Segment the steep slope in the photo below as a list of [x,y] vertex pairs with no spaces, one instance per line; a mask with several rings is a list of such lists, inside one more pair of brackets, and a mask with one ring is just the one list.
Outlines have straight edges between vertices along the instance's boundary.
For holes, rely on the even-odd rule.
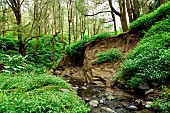
[[[86,44],[85,47],[84,52],[83,50],[84,57],[81,62],[82,62],[83,65],[79,65],[75,66],[76,65],[70,65],[70,60],[71,60],[69,56],[64,56],[62,60],[60,62],[58,66],[54,71],[54,74],[63,76],[68,77],[71,79],[79,79],[80,81],[84,81],[86,80],[83,74],[82,73],[83,70],[81,69],[85,66],[85,62],[90,62],[90,67],[92,71],[94,84],[96,84],[102,86],[111,86],[112,82],[112,77],[118,70],[120,65],[128,51],[135,47],[138,42],[139,42],[140,38],[142,35],[139,33],[135,33],[131,31],[128,31],[127,33],[121,34],[117,36],[109,37],[95,40]],[[123,57],[122,61],[118,62],[107,62],[102,64],[98,64],[94,61],[96,61],[96,54],[97,54],[104,51],[110,50],[112,48],[117,48],[121,50]]]

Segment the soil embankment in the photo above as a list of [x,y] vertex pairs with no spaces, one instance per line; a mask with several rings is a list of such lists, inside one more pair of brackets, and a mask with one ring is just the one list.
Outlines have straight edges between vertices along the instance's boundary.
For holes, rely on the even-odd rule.
[[[87,43],[85,47],[84,56],[87,56],[82,60],[82,64],[84,64],[84,62],[88,60],[91,64],[93,76],[94,85],[95,84],[99,86],[111,86],[113,82],[112,79],[113,75],[117,73],[119,69],[121,63],[124,59],[129,50],[130,50],[135,47],[138,42],[139,42],[141,35],[138,33],[133,33],[132,31],[128,31],[127,33],[121,34],[117,36],[109,37],[101,39],[98,39],[89,43]],[[85,80],[84,76],[81,74],[82,68],[82,66],[73,66],[69,65],[69,56],[65,56],[61,62],[60,61],[59,65],[54,72],[55,75],[59,75],[64,76],[70,78],[78,79],[83,81],[84,80]],[[109,62],[101,64],[97,64],[95,63],[96,59],[96,54],[112,49],[113,48],[117,48],[121,50],[123,57],[122,61],[120,62]]]

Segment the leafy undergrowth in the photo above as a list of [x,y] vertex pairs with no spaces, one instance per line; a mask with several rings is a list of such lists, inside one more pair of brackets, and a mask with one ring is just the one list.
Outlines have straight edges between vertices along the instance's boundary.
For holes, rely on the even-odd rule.
[[101,64],[105,62],[118,61],[122,59],[122,55],[120,50],[115,48],[112,49],[105,52],[102,52],[96,55],[97,59],[98,58],[96,62],[99,64]]
[[168,88],[164,88],[164,89],[160,97],[157,97],[154,101],[153,105],[151,106],[158,108],[164,113],[169,113],[170,111],[170,89]]
[[170,2],[167,3],[162,5],[156,10],[155,11],[148,14],[146,14],[139,18],[135,21],[132,23],[131,24],[129,28],[132,29],[144,30],[148,30],[151,26],[155,24],[155,22],[161,21],[162,19],[167,18],[168,18],[168,17],[170,14]]
[[[131,88],[137,88],[140,83],[146,83],[152,87],[159,86],[167,83],[170,78],[170,66],[169,68],[170,60],[170,20],[169,13],[165,12],[165,10],[170,10],[170,2],[166,3],[166,4],[162,5],[156,10],[152,13],[147,14],[143,16],[134,22],[131,26],[133,25],[138,26],[142,25],[143,26],[149,28],[149,26],[153,25],[148,31],[143,38],[138,44],[136,48],[129,52],[125,61],[122,66],[120,73],[127,83]],[[166,15],[166,19],[161,19],[161,21],[157,18],[161,15]],[[146,20],[146,17],[149,17],[149,20]],[[151,22],[154,21],[154,23]]]
[[[44,74],[42,75],[38,75],[32,74],[34,75],[28,76],[18,75],[12,76],[2,73],[0,75],[0,112],[5,113],[10,113],[8,112],[17,113],[21,113],[25,112],[34,113],[40,113],[44,112],[44,113],[48,112],[48,113],[52,112],[61,113],[86,113],[90,110],[88,106],[78,97],[76,92],[71,90],[71,85],[67,84],[63,79],[56,77]],[[67,89],[70,91],[68,92],[63,92],[59,90],[61,89]]]

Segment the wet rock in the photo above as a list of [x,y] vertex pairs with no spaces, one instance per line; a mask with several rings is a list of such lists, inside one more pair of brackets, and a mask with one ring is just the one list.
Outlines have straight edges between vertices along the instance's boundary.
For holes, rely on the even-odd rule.
[[87,88],[88,87],[82,86],[81,89],[86,90]]
[[71,91],[68,89],[60,89],[60,91],[61,91],[65,93],[67,93]]
[[101,109],[100,112],[103,113],[118,113],[114,111],[110,108],[104,107],[99,108]]
[[111,100],[115,99],[115,97],[111,95],[108,95],[106,98],[106,99]]
[[145,91],[145,95],[146,95],[153,92],[154,90],[155,89],[150,89],[147,91]]
[[89,102],[89,106],[90,105],[93,107],[97,107],[99,103],[97,100],[93,100]]
[[89,102],[90,100],[90,98],[84,98],[85,103],[86,102]]
[[145,107],[146,108],[150,108],[153,103],[154,102],[148,101],[147,100]]
[[132,110],[133,110],[137,111],[138,109],[136,106],[132,105],[131,105],[127,107],[127,109]]
[[77,86],[71,88],[74,90],[78,90],[80,88]]
[[104,103],[104,100],[100,100],[99,103],[102,104]]

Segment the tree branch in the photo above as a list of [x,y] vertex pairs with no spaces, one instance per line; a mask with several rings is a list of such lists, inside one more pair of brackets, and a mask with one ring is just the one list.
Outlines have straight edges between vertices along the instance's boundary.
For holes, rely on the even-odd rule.
[[107,13],[112,11],[101,11],[99,12],[98,12],[94,14],[86,14],[83,16],[93,16],[97,15],[101,13]]
[[109,5],[111,9],[114,13],[120,17],[122,16],[122,14],[114,9],[113,5],[112,4],[112,0],[107,0],[109,1]]

